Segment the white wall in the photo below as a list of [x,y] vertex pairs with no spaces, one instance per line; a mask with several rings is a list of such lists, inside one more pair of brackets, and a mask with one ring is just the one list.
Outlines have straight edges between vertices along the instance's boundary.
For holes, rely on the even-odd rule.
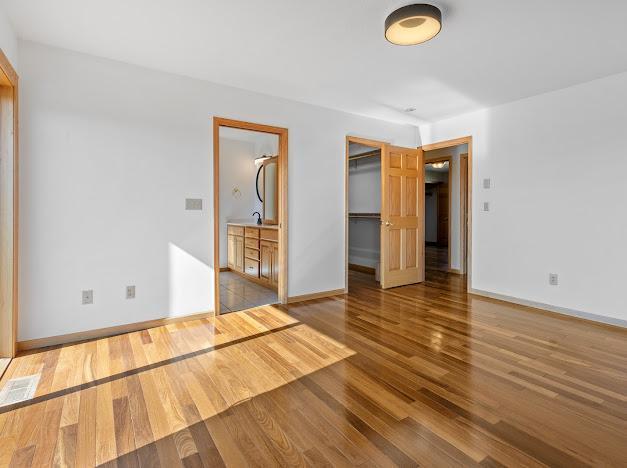
[[[460,155],[468,153],[468,145],[464,144],[448,148],[439,149],[425,152],[425,157],[433,158],[434,157],[451,157],[451,164],[449,168],[451,172],[451,189],[450,191],[451,201],[450,205],[451,209],[449,214],[450,220],[450,238],[451,240],[449,248],[451,252],[451,263],[450,268],[456,270],[461,269],[461,241],[460,218]],[[446,181],[448,184],[448,173]]]
[[6,56],[15,70],[19,73],[18,54],[18,48],[17,37],[11,24],[3,10],[0,7],[0,48]]
[[[348,134],[414,147],[418,145],[416,127],[393,124],[88,56],[20,41],[21,101],[20,325],[19,341],[212,309],[213,300],[212,244],[211,117],[215,115],[289,128],[289,296],[344,288],[344,172],[345,138]],[[199,212],[184,210],[184,198],[203,198],[205,210]],[[83,307],[80,303],[82,289],[94,289],[94,304]],[[124,300],[124,286],[137,285],[137,299]]]
[[274,135],[229,128],[220,128],[220,267],[227,267],[227,221],[236,221],[254,222],[257,218],[251,215],[256,211],[263,215],[262,204],[258,199],[255,186],[256,176],[258,168],[254,165],[254,159],[263,155],[278,155],[278,136]]
[[[568,309],[573,313],[601,315],[613,320],[627,320],[627,302],[623,291],[627,270],[627,218],[624,207],[627,196],[627,157],[623,140],[627,118],[627,72],[588,83],[443,121],[420,128],[422,143],[426,144],[468,135],[473,135],[472,264],[472,287],[477,289]],[[549,286],[548,273],[559,273],[559,286]],[[493,188],[484,190],[481,182],[483,178],[491,178]],[[490,212],[484,212],[480,209],[484,201],[490,202]],[[604,181],[600,184],[590,184],[595,180]]]

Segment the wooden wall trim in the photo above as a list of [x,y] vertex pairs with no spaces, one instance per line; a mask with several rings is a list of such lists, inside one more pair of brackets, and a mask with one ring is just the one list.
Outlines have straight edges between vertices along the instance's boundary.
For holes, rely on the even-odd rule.
[[213,311],[194,314],[177,317],[156,319],[128,324],[97,329],[54,336],[22,341],[17,343],[18,350],[23,351],[76,342],[106,337],[163,326],[168,324],[201,319],[213,316]]
[[346,294],[346,288],[339,289],[319,292],[289,297],[288,302],[289,304],[294,303],[323,298],[329,297]]
[[491,292],[477,289],[469,289],[469,294],[517,305],[523,306],[534,309],[540,313],[551,315],[561,315],[565,319],[583,321],[589,324],[593,324],[598,326],[625,329],[627,328],[627,320],[623,320],[614,318],[561,307],[511,296]]
[[[12,174],[7,174],[7,179],[2,180],[2,185],[7,184],[7,180],[12,181],[12,193],[3,193],[3,197],[12,197],[3,208],[4,216],[11,217],[10,225],[1,226],[3,239],[11,239],[11,245],[3,251],[1,257],[7,261],[0,276],[11,279],[6,283],[7,290],[2,294],[6,302],[11,304],[0,309],[0,358],[13,358],[18,350],[16,344],[19,313],[19,290],[18,286],[19,274],[19,135],[19,76],[2,50],[0,48],[0,82],[3,110],[0,114],[0,118],[4,119],[5,114],[11,118],[2,125],[11,125],[12,140],[4,135],[0,135],[0,145],[10,140],[12,144],[12,154],[5,155],[5,165],[12,158]],[[0,148],[0,152],[4,150],[8,148]]]

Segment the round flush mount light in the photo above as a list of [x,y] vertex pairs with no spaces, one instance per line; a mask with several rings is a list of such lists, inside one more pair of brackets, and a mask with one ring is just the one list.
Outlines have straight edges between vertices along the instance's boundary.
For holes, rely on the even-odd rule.
[[441,11],[435,6],[428,4],[412,4],[398,9],[391,13],[387,18],[385,22],[385,36],[388,41],[397,45],[415,45],[428,41],[437,35],[441,31],[442,17]]

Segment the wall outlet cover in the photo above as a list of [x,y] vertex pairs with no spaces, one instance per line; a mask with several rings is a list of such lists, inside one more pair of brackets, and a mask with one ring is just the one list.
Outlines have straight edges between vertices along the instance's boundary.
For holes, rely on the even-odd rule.
[[202,199],[196,199],[186,198],[185,201],[185,209],[188,210],[202,210]]
[[82,304],[84,305],[89,304],[93,304],[93,290],[83,290],[82,293]]
[[126,299],[134,299],[135,297],[135,286],[133,285],[131,286],[127,286],[126,289]]
[[483,181],[483,188],[486,189],[490,189],[491,187],[491,179],[489,178],[484,178]]
[[490,211],[490,206],[489,202],[483,202],[483,211],[486,212]]

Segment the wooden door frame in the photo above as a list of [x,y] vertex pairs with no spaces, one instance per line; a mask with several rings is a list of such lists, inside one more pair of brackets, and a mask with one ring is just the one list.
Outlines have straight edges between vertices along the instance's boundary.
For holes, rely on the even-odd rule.
[[[468,205],[467,201],[468,191],[467,187],[468,181],[468,153],[462,153],[459,158],[460,162],[459,173],[460,171],[460,274],[467,274],[467,246],[466,242],[468,227],[467,219]],[[464,164],[462,164],[462,160],[466,160],[465,164],[466,168],[466,179],[462,178],[462,168]]]
[[220,266],[220,233],[219,210],[219,165],[220,155],[219,128],[224,127],[273,134],[279,137],[278,165],[279,173],[279,222],[278,226],[279,236],[279,258],[280,272],[278,288],[278,301],[284,305],[288,300],[288,211],[287,207],[288,193],[288,129],[284,128],[219,117],[213,117],[213,221],[214,225],[213,234],[214,238],[213,247],[214,291],[214,315],[220,315],[220,284],[219,280]]
[[[345,175],[345,198],[344,202],[345,206],[345,273],[345,282],[344,293],[348,293],[349,252],[349,169],[350,143],[360,144],[380,149],[382,154],[384,146],[388,144],[387,142],[346,135],[345,167],[344,169]],[[384,202],[382,198],[380,202]],[[381,214],[381,206],[379,211]]]
[[[0,309],[0,358],[10,359],[15,357],[17,350],[18,300],[18,271],[19,213],[19,122],[18,115],[19,77],[2,50],[0,48],[0,86],[5,90],[2,94],[4,100],[4,93],[6,92],[12,114],[6,123],[11,125],[12,140],[0,138],[0,144],[12,142],[12,148],[0,148],[0,150],[12,154],[13,169],[12,174],[8,174],[7,178],[12,181],[12,199],[5,208],[12,219],[12,225],[0,225],[0,232],[5,234],[10,231],[12,239],[12,246],[2,253],[2,258],[10,258],[9,265],[3,265],[0,275],[11,277],[11,286],[7,290],[6,295],[10,290],[11,298],[11,305]],[[0,377],[4,370],[4,366],[0,366]],[[4,117],[0,116],[4,122]],[[1,248],[5,248],[4,243]]]
[[467,214],[468,222],[466,234],[467,242],[466,262],[467,288],[469,292],[472,288],[472,173],[473,149],[472,144],[473,140],[473,136],[466,136],[457,138],[433,143],[421,146],[424,151],[429,151],[457,146],[467,144],[468,148],[467,154],[468,158],[467,189],[467,203],[468,207]]
[[[451,254],[452,220],[451,216],[452,212],[452,156],[438,157],[434,157],[428,158],[425,153],[424,161],[424,165],[439,162],[448,162],[448,194],[448,244],[447,248],[448,252],[448,263],[447,268],[450,273],[451,271]],[[426,215],[425,217],[425,227],[426,225]],[[426,183],[426,176],[425,178],[425,185]]]

